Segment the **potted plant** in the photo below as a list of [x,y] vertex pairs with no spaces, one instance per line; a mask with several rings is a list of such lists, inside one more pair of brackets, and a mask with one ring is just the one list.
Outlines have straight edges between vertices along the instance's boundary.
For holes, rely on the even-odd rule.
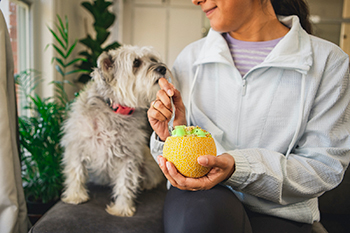
[[[60,135],[60,127],[65,115],[65,107],[57,101],[53,101],[49,98],[43,99],[37,95],[32,96],[28,96],[29,102],[25,109],[30,109],[33,115],[29,117],[25,116],[19,116],[18,120],[19,126],[19,132],[21,151],[22,173],[23,186],[27,204],[29,218],[33,224],[58,200],[61,193],[63,178],[60,165],[61,161],[62,149],[59,145]],[[21,87],[21,81],[18,81]]]
[[[51,60],[56,63],[55,67],[62,79],[51,83],[55,89],[55,95],[47,98],[43,98],[36,94],[32,94],[40,80],[38,77],[38,72],[31,70],[24,71],[15,77],[21,94],[26,103],[24,108],[28,110],[29,114],[20,116],[18,120],[21,152],[22,174],[23,186],[28,208],[28,215],[33,223],[39,219],[43,213],[47,211],[53,204],[59,200],[63,186],[63,179],[61,163],[63,150],[60,145],[61,133],[61,126],[66,117],[71,101],[68,100],[68,96],[65,90],[65,84],[70,83],[66,80],[66,76],[73,73],[83,71],[72,68],[75,64],[83,60],[83,58],[69,59],[78,41],[77,39],[72,45],[69,44],[68,25],[68,20],[66,16],[65,24],[57,14],[58,23],[55,24],[57,33],[49,27],[49,30],[55,39],[56,43],[47,46],[53,46],[58,55]],[[38,203],[47,205],[43,207],[31,206]],[[33,76],[35,77],[33,82]]]
[[[107,9],[114,3],[108,1],[102,0],[96,0],[92,3],[88,2],[82,2],[81,5],[87,10],[91,13],[94,19],[93,27],[96,33],[94,38],[88,34],[87,37],[78,41],[88,48],[79,54],[87,59],[81,63],[78,67],[84,70],[89,70],[91,72],[93,68],[97,66],[97,60],[100,54],[104,51],[108,51],[108,50],[117,48],[121,45],[117,42],[114,42],[110,44],[103,47],[103,45],[111,33],[107,29],[112,26],[115,20],[116,16],[111,12]],[[82,83],[87,83],[91,78],[88,73],[84,73],[79,77],[78,81]]]

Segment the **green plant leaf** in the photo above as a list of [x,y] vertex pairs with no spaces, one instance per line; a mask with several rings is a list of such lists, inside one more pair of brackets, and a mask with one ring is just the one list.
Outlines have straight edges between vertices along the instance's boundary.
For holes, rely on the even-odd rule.
[[15,75],[16,83],[18,86],[17,91],[20,101],[21,104],[19,105],[23,110],[29,104],[28,97],[35,89],[40,82],[42,81],[39,76],[40,76],[40,72],[34,69],[25,69],[27,70],[22,71]]
[[64,52],[58,48],[55,44],[52,44],[52,45],[57,52],[64,58],[66,58]]
[[85,8],[94,16],[95,15],[94,12],[94,8],[90,2],[82,2],[81,5]]
[[97,21],[95,21],[94,26],[97,27],[108,28],[113,25],[113,24],[115,20],[115,15],[108,12],[103,12],[102,14],[98,16],[99,18],[99,20]]
[[66,14],[65,18],[66,24],[65,30],[67,35],[67,43],[68,41],[68,33],[69,27],[68,18]]
[[109,37],[110,33],[111,32],[109,32],[103,28],[101,27],[96,26],[95,29],[97,34],[96,35],[96,41],[100,44],[98,45],[102,45],[106,40]]
[[86,63],[87,59],[83,58],[77,58],[75,59],[74,59],[66,64],[66,67],[70,66],[76,63],[81,61],[85,61]]
[[59,43],[62,47],[62,48],[66,49],[66,47],[59,37],[57,35],[52,29],[48,27],[49,30],[56,40],[58,43],[59,41]]
[[[91,57],[90,53],[87,51],[83,51],[78,54],[80,55],[88,57]],[[88,59],[87,58],[87,60],[88,60]]]
[[63,67],[67,67],[67,65],[63,63],[62,59],[58,58],[59,57],[55,57],[52,59],[56,61]]
[[59,65],[56,65],[55,68],[62,76],[65,76],[65,73],[64,72]]
[[105,47],[103,50],[106,51],[113,49],[115,49],[121,46],[122,45],[117,42],[115,42]]
[[88,70],[74,70],[67,72],[64,74],[69,75],[75,73],[82,72],[86,72],[87,73],[91,71]]
[[[83,75],[82,73],[83,76],[85,74],[83,73],[91,73],[93,70],[91,66],[91,62],[83,62],[76,66],[78,69],[82,70],[83,72],[82,71]],[[78,82],[80,82],[79,80]],[[84,71],[87,71],[85,72]]]
[[60,24],[60,28],[61,28],[63,32],[62,35],[64,36],[62,36],[68,46],[68,21],[67,16],[65,16],[66,22],[66,28],[64,25],[60,16],[58,14],[56,15]]
[[[80,53],[80,55],[84,56],[87,60],[87,62],[81,62],[81,64],[77,66],[79,69],[88,70],[92,71],[97,65],[97,60],[99,56],[102,52],[107,50],[116,48],[120,46],[120,44],[116,42],[106,46],[103,50],[102,45],[107,40],[110,35],[108,28],[114,23],[115,19],[115,14],[107,9],[114,3],[110,1],[100,0],[96,0],[91,3],[86,1],[80,4],[91,13],[94,18],[94,22],[93,24],[95,31],[96,39],[94,39],[89,35],[79,41],[82,44],[87,47],[87,50]],[[81,74],[77,81],[85,83],[92,78],[86,74]]]
[[65,58],[69,57],[71,53],[74,49],[78,41],[79,40],[75,40],[75,41],[71,47],[69,49],[65,56]]
[[89,35],[84,39],[82,39],[79,41],[93,51],[97,50],[95,49],[100,49],[101,44],[100,44],[96,41],[89,36],[91,35]]
[[99,9],[103,10],[107,10],[107,9],[111,4],[112,6],[112,2],[107,1],[107,2],[104,0],[95,0],[97,1],[93,1],[95,2],[95,6]]

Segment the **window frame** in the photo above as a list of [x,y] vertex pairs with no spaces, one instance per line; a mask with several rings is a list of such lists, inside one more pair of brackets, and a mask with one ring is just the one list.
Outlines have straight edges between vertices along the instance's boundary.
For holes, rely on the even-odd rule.
[[[3,0],[2,4],[8,4],[12,3],[16,4],[16,44],[16,48],[11,48],[16,51],[16,56],[14,56],[14,61],[16,65],[15,75],[20,73],[24,71],[29,71],[33,66],[33,50],[32,52],[33,44],[33,38],[31,21],[31,10],[30,8],[31,4],[29,1],[17,0]],[[17,95],[17,105],[19,115],[29,115],[30,111],[23,108],[28,104],[25,97],[18,94]],[[27,77],[29,79],[26,83],[25,88],[27,93],[33,89],[31,88],[34,84],[34,75],[32,74]],[[12,26],[10,20],[8,20],[7,25],[9,30],[12,30]],[[11,15],[9,14],[10,10],[7,13],[10,19]]]

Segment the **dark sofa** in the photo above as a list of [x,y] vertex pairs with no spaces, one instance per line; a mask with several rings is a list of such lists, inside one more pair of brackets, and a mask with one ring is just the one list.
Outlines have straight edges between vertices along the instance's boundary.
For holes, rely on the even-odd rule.
[[348,168],[341,184],[333,190],[329,191],[322,195],[319,199],[319,206],[321,214],[321,222],[324,227],[330,233],[350,233],[350,172]]
[[91,233],[103,232],[104,233],[159,233],[163,232],[162,217],[162,213],[166,190],[165,182],[154,189],[142,192],[138,195],[137,202],[137,211],[133,217],[120,217],[109,215],[105,210],[106,206],[110,201],[111,189],[108,187],[95,185],[90,183],[88,186],[90,197],[88,202],[78,205],[67,204],[60,201],[56,204],[30,229],[29,233],[72,233],[76,232]]
[[[92,184],[88,184],[88,188],[90,192],[90,201],[79,205],[72,205],[64,203],[60,201],[53,207],[31,228],[30,233],[73,233],[77,232],[88,233],[95,233],[100,232],[107,233],[111,232],[116,233],[159,233],[163,232],[162,217],[163,206],[166,193],[166,186],[165,183],[152,190],[141,192],[137,199],[137,213],[132,217],[118,217],[109,215],[105,210],[106,205],[110,202],[111,189],[108,187],[100,186]],[[321,224],[317,223],[313,225],[313,233],[323,233],[328,231],[330,233],[350,233],[350,173],[348,169],[345,175],[343,182],[336,188],[326,193],[319,198],[319,202],[321,213]]]

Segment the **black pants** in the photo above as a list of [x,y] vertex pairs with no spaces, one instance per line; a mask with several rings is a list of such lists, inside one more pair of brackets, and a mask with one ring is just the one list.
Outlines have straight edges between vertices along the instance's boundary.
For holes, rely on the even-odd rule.
[[300,223],[276,217],[256,213],[246,210],[242,204],[232,192],[228,188],[218,185],[210,190],[193,192],[191,191],[185,191],[172,187],[169,190],[165,200],[164,211],[164,223],[165,233],[214,233],[218,232],[223,233],[311,233],[311,224]]

